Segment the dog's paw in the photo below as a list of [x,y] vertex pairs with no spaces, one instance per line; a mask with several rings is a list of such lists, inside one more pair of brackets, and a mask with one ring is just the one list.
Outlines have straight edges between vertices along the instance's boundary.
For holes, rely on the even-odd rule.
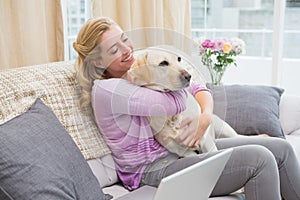
[[173,129],[177,131],[177,127],[180,123],[182,121],[182,117],[179,113],[179,115],[175,115],[168,118],[167,124],[168,126],[173,128]]

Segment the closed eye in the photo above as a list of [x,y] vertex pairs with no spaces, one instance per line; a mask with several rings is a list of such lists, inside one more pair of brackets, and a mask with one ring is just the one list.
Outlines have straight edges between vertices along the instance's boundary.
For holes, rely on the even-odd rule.
[[158,65],[161,66],[168,66],[169,65],[168,61],[163,61]]

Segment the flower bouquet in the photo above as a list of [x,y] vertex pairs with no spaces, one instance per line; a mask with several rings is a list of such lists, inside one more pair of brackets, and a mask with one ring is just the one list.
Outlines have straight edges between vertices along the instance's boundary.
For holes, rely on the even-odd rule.
[[210,74],[211,80],[212,85],[220,85],[222,78],[227,67],[232,64],[236,66],[236,61],[233,57],[245,52],[245,45],[244,41],[238,38],[224,39],[226,38],[219,38],[214,40],[204,39],[206,40],[196,39],[196,40],[199,45],[201,60],[202,64],[208,68]]

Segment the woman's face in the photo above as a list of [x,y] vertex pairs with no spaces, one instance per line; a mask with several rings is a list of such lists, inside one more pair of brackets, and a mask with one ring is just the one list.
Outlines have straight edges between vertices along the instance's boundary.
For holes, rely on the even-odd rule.
[[123,76],[130,68],[134,61],[133,52],[133,47],[132,43],[126,34],[122,30],[119,26],[115,25],[111,25],[110,29],[109,29],[103,33],[99,41],[99,43],[101,50],[101,57],[100,66],[97,67],[105,68],[108,73],[109,77],[119,78]]

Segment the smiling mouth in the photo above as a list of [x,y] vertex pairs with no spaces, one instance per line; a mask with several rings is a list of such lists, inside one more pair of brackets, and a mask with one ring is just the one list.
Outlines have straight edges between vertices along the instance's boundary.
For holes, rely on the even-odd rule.
[[122,60],[122,62],[126,62],[130,61],[133,57],[133,54],[130,54],[129,56]]

